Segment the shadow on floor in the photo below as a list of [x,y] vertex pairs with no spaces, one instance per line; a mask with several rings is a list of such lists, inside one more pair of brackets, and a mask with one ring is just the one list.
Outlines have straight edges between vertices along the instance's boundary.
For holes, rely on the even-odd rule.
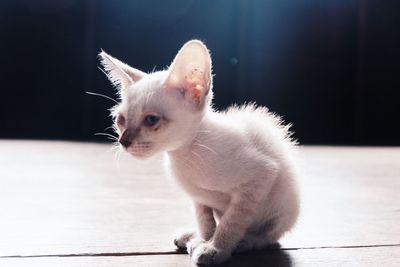
[[254,267],[261,266],[288,267],[293,267],[292,260],[288,252],[278,249],[280,248],[268,248],[261,250],[238,254],[234,254],[231,260],[218,266],[223,267],[231,267],[256,266]]

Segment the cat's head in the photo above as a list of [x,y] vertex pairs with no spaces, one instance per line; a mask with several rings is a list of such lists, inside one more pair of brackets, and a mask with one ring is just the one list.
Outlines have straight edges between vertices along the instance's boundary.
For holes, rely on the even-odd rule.
[[202,42],[193,40],[185,44],[180,50],[167,70],[150,73],[146,73],[131,67],[102,51],[99,55],[102,64],[111,82],[118,88],[120,103],[113,109],[112,113],[121,146],[130,154],[139,158],[145,158],[162,151],[170,151],[180,148],[193,139],[200,122],[205,113],[209,109],[212,96],[212,69],[211,58],[208,50]]

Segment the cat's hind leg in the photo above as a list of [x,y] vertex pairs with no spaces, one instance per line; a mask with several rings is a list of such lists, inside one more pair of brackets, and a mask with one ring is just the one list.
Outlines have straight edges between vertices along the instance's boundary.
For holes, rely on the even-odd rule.
[[287,213],[286,216],[280,216],[279,219],[268,220],[268,221],[255,229],[251,229],[247,231],[245,235],[241,240],[235,250],[235,253],[238,253],[252,250],[256,250],[260,249],[277,244],[279,239],[287,232],[291,229],[294,223],[294,218],[298,215],[295,213]]
[[234,251],[234,253],[238,253],[261,249],[275,244],[277,243],[277,240],[272,240],[265,236],[256,236],[248,234],[246,234],[239,243]]

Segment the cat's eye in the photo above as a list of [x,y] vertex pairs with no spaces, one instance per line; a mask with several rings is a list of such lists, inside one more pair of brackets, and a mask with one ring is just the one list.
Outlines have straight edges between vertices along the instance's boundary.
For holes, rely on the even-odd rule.
[[148,115],[146,116],[145,116],[144,120],[144,124],[147,126],[153,126],[157,124],[159,122],[160,118],[159,116],[155,115]]
[[120,126],[125,126],[125,123],[126,121],[124,116],[120,114],[118,114],[116,120],[117,124]]

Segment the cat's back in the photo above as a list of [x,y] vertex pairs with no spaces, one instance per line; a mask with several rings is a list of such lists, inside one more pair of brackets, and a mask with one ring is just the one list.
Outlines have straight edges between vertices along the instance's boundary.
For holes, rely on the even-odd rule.
[[248,104],[240,106],[232,106],[222,113],[229,120],[231,124],[237,125],[246,136],[249,141],[260,147],[278,147],[291,148],[295,143],[291,138],[291,134],[290,130],[291,124],[285,125],[279,116],[269,111],[266,107],[258,106],[254,104]]
[[290,137],[290,125],[284,125],[280,118],[263,107],[257,107],[254,103],[240,106],[233,106],[222,112],[210,112],[207,116],[206,121],[200,130],[207,133],[199,133],[198,140],[208,146],[218,150],[225,155],[231,155],[242,160],[246,160],[246,154],[251,157],[264,155],[268,157],[278,160],[285,158],[290,154],[295,143]]

